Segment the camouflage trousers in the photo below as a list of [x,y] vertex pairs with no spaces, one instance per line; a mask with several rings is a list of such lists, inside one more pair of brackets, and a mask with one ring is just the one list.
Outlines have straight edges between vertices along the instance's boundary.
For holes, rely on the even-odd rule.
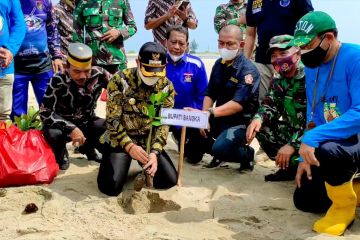
[[[288,143],[295,131],[291,131],[292,127],[285,122],[279,122],[276,124],[270,125],[263,125],[260,131],[256,135],[257,140],[258,140],[261,147],[271,160],[275,160],[276,155],[280,148]],[[291,163],[295,163],[299,156],[297,148],[295,153],[291,159]]]

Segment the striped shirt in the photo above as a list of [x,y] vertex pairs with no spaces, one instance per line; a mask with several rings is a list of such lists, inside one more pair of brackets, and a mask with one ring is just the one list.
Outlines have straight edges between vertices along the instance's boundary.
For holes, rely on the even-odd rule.
[[[152,19],[158,18],[168,13],[169,9],[178,1],[176,0],[149,0],[145,15],[145,25]],[[155,29],[153,29],[153,33],[154,39],[155,42],[159,42],[161,44],[165,47],[166,33],[168,27],[172,25],[182,25],[185,23],[184,22],[179,16],[175,15],[169,19]],[[198,21],[196,18],[194,11],[192,10],[191,3],[187,6],[188,15],[189,19],[191,19],[197,23]]]
[[73,14],[74,8],[66,3],[66,0],[60,0],[60,2],[54,7],[56,19],[56,23],[60,37],[61,43],[61,52],[63,56],[63,59],[66,59],[68,46],[72,41],[72,36],[74,31],[73,24]]

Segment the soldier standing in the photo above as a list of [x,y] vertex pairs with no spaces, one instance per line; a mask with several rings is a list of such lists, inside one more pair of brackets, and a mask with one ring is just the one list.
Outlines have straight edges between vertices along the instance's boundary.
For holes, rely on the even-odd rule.
[[103,157],[100,167],[98,177],[98,186],[100,191],[108,195],[115,196],[121,192],[126,180],[132,159],[136,160],[146,171],[150,175],[154,177],[153,184],[155,188],[167,189],[175,185],[177,181],[177,173],[174,166],[169,157],[163,149],[166,143],[169,127],[164,125],[154,128],[150,145],[151,149],[150,153],[145,152],[146,142],[150,129],[151,123],[146,111],[152,93],[167,93],[167,96],[161,104],[155,106],[157,114],[161,107],[172,108],[174,105],[174,99],[175,91],[172,84],[166,77],[165,71],[166,61],[166,53],[164,48],[159,43],[149,42],[143,45],[140,50],[136,68],[126,69],[115,74],[108,85],[108,95],[106,123],[107,123],[107,130],[100,139],[101,142],[109,144],[110,148]]
[[299,157],[298,151],[301,143],[300,140],[306,125],[306,103],[305,80],[304,66],[300,61],[300,49],[296,47],[292,47],[290,41],[294,38],[289,35],[274,36],[270,41],[268,52],[275,70],[278,72],[272,80],[269,90],[266,95],[247,130],[247,140],[250,143],[256,135],[260,145],[270,159],[275,160],[277,165],[281,169],[275,173],[265,176],[265,181],[283,181],[292,180],[295,178],[297,167],[297,160]]

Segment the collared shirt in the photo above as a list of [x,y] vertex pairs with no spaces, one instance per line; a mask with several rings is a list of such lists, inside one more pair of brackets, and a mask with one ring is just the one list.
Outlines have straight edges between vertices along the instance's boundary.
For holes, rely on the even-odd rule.
[[[134,18],[128,0],[87,0],[79,3],[74,12],[74,24],[75,32],[73,40],[85,43],[93,49],[93,63],[96,65],[121,65],[120,68],[123,68],[127,63],[124,46],[124,41],[132,36],[136,33],[137,29]],[[120,31],[120,36],[110,44],[104,41],[101,41],[102,35],[111,29],[115,29]]]
[[[169,10],[178,0],[149,0],[145,15],[145,20],[144,18],[145,26],[151,19],[155,19],[161,17],[166,14],[167,14]],[[184,21],[176,15],[167,20],[155,29],[151,30],[153,31],[154,41],[162,44],[165,48],[166,32],[168,27],[172,25],[184,25]],[[188,18],[196,22],[198,21],[190,3],[186,9],[188,12]]]
[[274,36],[286,34],[293,35],[296,23],[302,16],[311,11],[314,11],[310,0],[248,0],[246,15],[247,26],[256,27],[258,38],[258,46],[256,50],[255,59],[256,62],[264,64],[270,64],[270,56],[266,56],[266,52],[269,47],[269,41]]
[[[151,94],[160,92],[169,93],[161,106],[155,106],[155,111],[158,116],[161,107],[170,108],[174,107],[174,96],[175,92],[172,83],[166,77],[162,78],[153,86],[148,86],[143,83],[137,72],[137,68],[130,68],[117,73],[112,78],[108,85],[107,116],[106,114],[107,131],[100,137],[100,142],[104,143],[108,143],[113,147],[120,147],[125,148],[126,145],[132,142],[141,146],[146,150],[146,142],[150,130],[151,122],[147,114]],[[153,132],[151,142],[151,150],[162,151],[166,143],[169,127],[165,125],[161,125],[158,127],[153,127]]]
[[32,73],[40,73],[48,71],[52,69],[52,64],[51,60],[57,58],[61,58],[60,44],[60,40],[56,24],[55,14],[50,0],[21,0],[22,11],[23,11],[27,28],[27,32],[24,40],[17,54],[14,59],[15,65],[15,72],[27,74]]
[[189,54],[185,54],[177,63],[174,63],[168,55],[167,59],[166,72],[167,77],[173,84],[176,92],[175,99],[175,104],[174,108],[181,109],[185,107],[189,107],[198,109],[202,109],[203,100],[208,81],[206,70],[204,64],[201,59],[195,56]]
[[73,32],[74,34],[73,21],[73,14],[74,8],[66,4],[66,0],[61,0],[54,8],[55,15],[56,19],[56,23],[60,37],[61,43],[60,48],[61,46],[61,51],[63,59],[67,59],[66,58],[68,51],[68,44],[72,42]]
[[214,27],[216,32],[218,33],[221,29],[222,28],[227,25],[235,25],[240,26],[243,32],[243,34],[245,34],[246,28],[246,24],[241,24],[239,23],[239,19],[246,14],[246,8],[247,0],[243,0],[239,3],[234,3],[230,0],[228,3],[219,5],[216,9],[216,12],[214,18]]
[[[0,3],[0,20],[1,24],[0,33],[0,47],[4,47],[8,49],[14,57],[16,55],[21,45],[25,35],[26,30],[26,26],[24,21],[24,17],[21,9],[21,5],[19,0],[2,0]],[[6,68],[0,72],[0,75],[3,71],[6,74],[14,74],[14,61]]]
[[55,74],[51,79],[40,108],[40,115],[45,128],[58,128],[70,134],[74,128],[81,126],[85,127],[96,118],[95,112],[97,101],[101,93],[103,88],[106,88],[111,76],[107,71],[99,67],[92,67],[91,76],[86,82],[84,87],[81,87],[75,83],[67,72]]
[[254,117],[254,119],[259,119],[267,126],[271,127],[272,125],[277,126],[287,126],[279,134],[286,135],[281,137],[288,140],[288,144],[292,145],[295,149],[299,149],[301,142],[301,138],[306,127],[306,101],[305,78],[304,66],[300,61],[298,73],[294,78],[288,79],[278,74],[276,74],[262,102],[260,107]]
[[[225,117],[216,117],[214,124],[218,133],[228,128],[239,125],[243,125],[246,127],[257,110],[258,106],[258,100],[260,79],[260,75],[255,65],[249,60],[245,58],[243,54],[241,54],[235,59],[231,65],[229,65],[222,63],[222,59],[218,59],[214,64],[207,89],[205,95],[211,98],[216,103],[216,107],[220,106],[232,100],[240,104],[244,108],[241,112]],[[211,131],[213,132],[213,127]]]

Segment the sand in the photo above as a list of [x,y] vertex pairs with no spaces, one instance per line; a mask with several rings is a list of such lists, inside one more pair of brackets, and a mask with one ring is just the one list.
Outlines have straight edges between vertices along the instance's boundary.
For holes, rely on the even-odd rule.
[[[264,175],[276,170],[273,162],[267,159],[266,155],[257,155],[255,169],[252,173],[239,174],[237,164],[230,163],[215,169],[204,169],[203,165],[210,161],[211,157],[206,155],[201,163],[197,165],[184,164],[184,186],[162,191],[144,189],[140,192],[133,192],[133,179],[140,170],[137,163],[133,162],[124,192],[117,197],[108,197],[98,191],[96,181],[99,164],[88,160],[80,154],[73,154],[70,144],[71,164],[67,171],[61,171],[53,183],[49,185],[28,186],[7,188],[5,192],[0,192],[0,239],[54,239],[118,240],[125,239],[183,240],[218,240],[237,239],[241,240],[294,239],[360,239],[360,230],[359,211],[355,222],[351,229],[346,232],[345,237],[336,238],[317,234],[311,231],[312,223],[322,215],[306,213],[297,210],[292,203],[292,196],[295,186],[294,182],[272,183],[264,181]],[[176,146],[170,137],[166,148],[177,166],[178,155]],[[35,203],[39,209],[35,214],[22,214],[27,203]],[[105,104],[100,102],[98,108],[98,116],[104,116]],[[206,65],[209,72],[214,60],[206,60]],[[253,145],[257,150],[258,146],[254,141]],[[34,104],[33,96],[30,103]]]

